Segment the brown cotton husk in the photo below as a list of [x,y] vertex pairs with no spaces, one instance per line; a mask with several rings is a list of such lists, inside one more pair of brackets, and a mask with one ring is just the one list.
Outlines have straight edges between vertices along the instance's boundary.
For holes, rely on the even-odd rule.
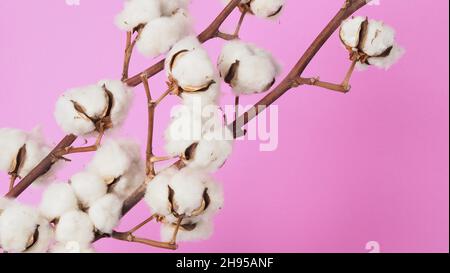
[[23,165],[25,161],[26,155],[26,145],[24,144],[19,150],[15,158],[14,159],[11,163],[8,174],[17,176],[17,175],[20,171],[20,170]]
[[39,233],[38,228],[39,230],[39,225],[37,225],[35,230],[33,234],[29,238],[26,246],[26,250],[27,250],[33,247],[37,242],[39,238]]
[[277,16],[282,10],[284,6],[282,4],[278,9],[278,10],[273,13],[268,15],[267,17],[269,18]]
[[232,85],[232,83],[237,74],[237,71],[239,67],[240,63],[239,59],[238,61],[237,59],[230,67],[224,79],[224,80],[227,84]]
[[187,148],[182,156],[183,159],[187,161],[189,161],[194,157],[195,151],[198,145],[197,141],[196,143],[194,143]]

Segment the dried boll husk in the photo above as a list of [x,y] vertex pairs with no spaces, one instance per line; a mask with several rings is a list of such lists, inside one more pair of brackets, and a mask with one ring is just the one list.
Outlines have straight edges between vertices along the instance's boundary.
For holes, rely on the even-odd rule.
[[350,53],[350,60],[359,62],[359,66],[364,65],[374,65],[378,67],[387,69],[401,57],[404,51],[395,43],[395,31],[390,27],[386,25],[381,21],[372,20],[365,17],[358,16],[350,18],[344,21],[340,29],[340,39]]

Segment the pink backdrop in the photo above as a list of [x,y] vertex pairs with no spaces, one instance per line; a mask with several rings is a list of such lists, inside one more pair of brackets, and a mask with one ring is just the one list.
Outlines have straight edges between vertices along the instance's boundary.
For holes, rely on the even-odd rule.
[[[384,20],[397,29],[399,42],[408,51],[404,58],[388,72],[374,69],[354,74],[351,93],[343,95],[309,87],[290,91],[276,103],[279,107],[279,145],[275,152],[260,152],[258,141],[237,142],[233,156],[216,176],[225,184],[226,205],[216,220],[215,232],[210,241],[180,244],[180,252],[366,252],[366,242],[378,241],[382,252],[447,252],[449,248],[449,137],[448,0],[381,0],[379,6],[366,6],[358,13]],[[47,137],[56,143],[63,135],[53,119],[54,101],[66,88],[93,83],[102,78],[120,77],[124,36],[113,24],[114,15],[120,10],[123,1],[97,0],[80,0],[80,6],[69,6],[62,0],[33,1],[19,0],[0,1],[0,66],[0,127],[16,127],[28,130],[41,123]],[[272,51],[287,72],[317,34],[342,4],[344,0],[323,0],[307,1],[287,0],[288,7],[278,22],[268,22],[254,18],[247,19],[240,36]],[[328,80],[340,80],[349,64],[338,38],[334,35],[304,74]],[[121,134],[134,138],[144,145],[146,128],[144,92],[139,86],[133,108]],[[196,30],[202,30],[222,8],[220,0],[194,0],[191,9],[196,18]],[[161,250],[135,244],[105,240],[96,244],[97,251],[120,252],[152,252]],[[122,220],[120,230],[125,230],[148,216],[149,210],[141,204]],[[172,98],[161,107],[156,128],[157,144],[161,144],[162,133],[168,119],[168,111],[176,99]],[[91,156],[77,156],[59,175],[61,179],[66,179],[82,167]],[[131,69],[134,74],[155,62],[135,54]],[[20,199],[31,204],[39,200],[41,190],[35,188],[26,192]],[[157,225],[150,225],[139,233],[150,238],[159,238]],[[212,41],[206,45],[215,59],[222,41]],[[162,91],[164,78],[160,75],[151,80],[152,89]],[[6,193],[7,175],[0,174],[0,193]],[[231,103],[233,98],[226,89],[223,103]],[[243,98],[244,105],[256,101],[256,97]],[[237,19],[235,15],[224,29],[230,29]]]

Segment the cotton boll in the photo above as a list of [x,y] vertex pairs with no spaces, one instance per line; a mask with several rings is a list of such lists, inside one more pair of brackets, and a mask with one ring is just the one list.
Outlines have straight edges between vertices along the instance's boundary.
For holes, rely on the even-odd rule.
[[62,183],[55,183],[49,186],[45,191],[42,196],[42,197],[39,209],[43,216],[50,220],[50,221],[58,218],[66,212],[78,209],[78,201],[74,192],[72,188],[69,184],[60,182]]
[[125,146],[129,146],[129,141],[125,140],[109,140],[104,142],[96,152],[92,160],[87,167],[88,171],[95,173],[101,177],[108,184],[112,183],[114,179],[118,178],[126,172],[130,167],[132,163],[132,159],[128,150],[123,148]]
[[121,81],[117,80],[106,80],[99,82],[99,86],[105,86],[108,91],[112,93],[112,107],[110,113],[111,120],[113,127],[117,127],[121,125],[121,124],[125,119],[127,115],[133,99],[133,93],[131,88],[127,85]]
[[[189,230],[181,227],[180,228],[177,234],[177,239],[176,237],[177,242],[206,240],[212,235],[213,231],[213,223],[210,221],[201,221],[194,224],[188,225],[190,226]],[[173,236],[176,226],[176,224],[166,223],[161,225],[161,240],[167,242],[171,240]],[[190,229],[195,225],[195,226],[191,231]]]
[[141,32],[140,37],[136,44],[138,51],[145,56],[150,57],[155,57],[170,50],[170,49],[174,44],[185,36],[189,34],[191,28],[190,25],[190,19],[186,11],[180,9],[177,13],[169,17],[161,17],[153,20],[148,23]]
[[202,109],[201,104],[197,105],[184,105],[177,108],[171,113],[172,117],[171,121],[165,132],[165,150],[170,156],[177,156],[183,154],[185,150],[195,142],[201,139],[203,119],[202,116]]
[[5,252],[21,252],[27,249],[33,241],[30,241],[34,236],[39,218],[39,214],[35,209],[19,204],[15,204],[5,209],[0,217],[0,244]]
[[106,92],[101,86],[95,85],[85,87],[67,90],[57,101],[54,115],[58,124],[64,132],[68,134],[83,135],[91,133],[96,129],[93,120],[103,118],[108,108],[108,97]]
[[384,69],[388,69],[394,64],[404,55],[405,51],[404,49],[395,44],[392,48],[388,55],[384,57],[372,57],[368,59],[369,64]]
[[47,220],[41,219],[38,223],[38,232],[39,234],[36,242],[24,252],[28,253],[43,253],[47,252],[51,244],[54,237],[54,232],[53,228]]
[[82,246],[90,244],[94,238],[94,227],[88,215],[81,211],[76,210],[65,213],[61,216],[56,227],[56,240],[61,243],[66,244],[70,242],[78,242]]
[[[52,150],[48,146],[33,139],[28,139],[25,145],[26,151],[24,161],[18,173],[20,177],[24,177],[30,173],[50,152]],[[34,182],[38,183],[42,183],[52,173],[47,172],[46,175],[40,177]]]
[[20,149],[25,143],[28,135],[24,132],[16,129],[4,128],[0,128],[0,170],[5,172],[9,172],[14,170],[16,164],[16,160],[18,153]]
[[391,27],[387,26],[381,21],[370,20],[367,28],[367,34],[365,38],[360,46],[363,52],[369,56],[377,56],[381,55],[394,46],[395,38],[395,31]]
[[208,177],[203,173],[191,169],[185,168],[175,174],[172,178],[169,184],[170,189],[174,191],[173,192],[172,209],[179,215],[184,215],[188,217],[194,214],[202,212],[198,210],[204,205],[204,198],[205,187],[204,182],[208,180]]
[[57,243],[52,246],[49,252],[52,253],[92,253],[96,252],[94,250],[89,244],[85,245],[80,245],[79,243],[75,242],[69,242],[67,243]]
[[84,208],[88,208],[94,202],[103,196],[107,194],[107,186],[101,177],[91,172],[84,171],[76,174],[72,176],[70,180],[70,184],[76,196]]
[[123,201],[113,194],[107,194],[93,203],[88,212],[89,216],[93,223],[96,228],[103,233],[111,234],[114,227],[116,227],[119,222],[122,210]]
[[183,89],[187,91],[193,89],[195,90],[204,88],[208,86],[214,80],[215,74],[214,67],[206,51],[201,48],[197,48],[197,49],[190,51],[180,53],[176,58],[172,59],[171,73],[172,77],[176,80],[178,85]]
[[139,25],[148,23],[148,22],[161,16],[161,9],[160,0],[126,0],[124,3],[124,7],[122,11],[116,16],[115,21],[116,25],[121,29],[127,31],[131,31]]
[[170,74],[170,69],[172,60],[174,56],[175,55],[182,51],[191,51],[201,47],[201,44],[196,36],[192,35],[189,35],[176,43],[167,54],[166,58],[165,59],[165,71],[167,76],[171,75]]
[[[214,172],[221,168],[231,153],[233,144],[232,140],[225,139],[221,137],[217,137],[217,135],[213,133],[209,133],[204,136],[202,140],[198,142],[193,151],[192,155],[190,155],[191,159],[188,161],[187,166],[191,168],[208,172]],[[226,127],[224,130],[228,130]]]
[[206,195],[207,193],[208,199],[208,203],[204,211],[200,215],[190,218],[191,221],[195,222],[203,220],[210,221],[215,214],[223,207],[224,201],[224,197],[223,188],[221,184],[210,177],[205,183],[205,186],[207,190]]
[[164,170],[155,176],[148,184],[146,189],[146,193],[144,199],[147,204],[151,209],[152,213],[157,214],[161,216],[168,216],[171,212],[170,208],[169,195],[169,183],[172,178],[178,171],[176,168],[172,167]]
[[182,8],[183,9],[187,9],[189,4],[191,0],[160,0],[161,2],[161,6],[162,14],[165,16],[169,16],[175,13],[178,9]]
[[237,95],[258,93],[267,91],[273,84],[280,71],[279,66],[273,58],[270,53],[251,44],[247,44],[240,41],[231,41],[224,46],[218,64],[220,73],[224,80],[232,86],[233,90]]
[[346,20],[342,23],[340,31],[340,37],[342,42],[347,46],[351,48],[355,48],[358,47],[360,40],[360,34],[362,27],[363,22],[367,20],[367,17],[357,16],[358,17],[353,17]]
[[268,18],[272,19],[276,18],[280,15],[282,10],[284,6],[284,0],[253,0],[251,1],[250,2],[250,8],[253,14],[258,17],[264,18]]
[[146,175],[145,170],[145,166],[143,161],[139,160],[140,161],[134,161],[131,165],[128,171],[118,179],[118,181],[111,185],[110,191],[115,194],[120,198],[124,199],[130,196],[145,180]]

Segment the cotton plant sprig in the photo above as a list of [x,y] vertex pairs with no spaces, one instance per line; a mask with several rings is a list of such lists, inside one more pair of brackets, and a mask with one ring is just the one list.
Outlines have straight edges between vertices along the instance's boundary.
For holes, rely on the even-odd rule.
[[[272,20],[278,18],[285,7],[284,0],[232,0],[207,28],[195,38],[193,34],[188,8],[189,0],[126,0],[122,11],[115,17],[116,25],[126,32],[126,47],[121,81],[107,80],[85,87],[67,90],[58,100],[54,116],[62,130],[69,134],[52,150],[40,140],[39,153],[33,152],[28,164],[24,146],[34,147],[29,134],[11,129],[0,129],[0,144],[7,152],[0,154],[0,167],[11,175],[11,181],[22,178],[0,201],[0,247],[7,252],[71,252],[75,243],[77,252],[93,252],[92,244],[102,238],[109,238],[175,250],[178,242],[207,239],[213,233],[213,218],[223,206],[223,192],[221,184],[212,178],[212,174],[222,167],[229,158],[233,148],[233,139],[243,134],[242,127],[258,114],[259,106],[267,107],[290,89],[303,85],[313,85],[344,93],[350,90],[349,81],[355,67],[375,66],[382,68],[389,68],[404,52],[395,41],[394,31],[381,22],[361,17],[348,18],[366,4],[367,0],[346,0],[342,7],[283,80],[276,82],[281,69],[269,52],[241,39],[240,32],[246,14]],[[350,54],[351,66],[342,84],[323,82],[316,78],[302,78],[303,72],[325,42],[338,28],[341,41]],[[14,199],[37,179],[47,181],[53,165],[71,153],[96,152],[87,167],[64,182],[53,183],[45,191],[38,209],[21,204]],[[108,138],[105,142],[102,137],[112,130],[118,130],[125,119],[132,100],[132,88],[142,83],[147,97],[148,123],[146,158],[141,160],[138,145],[128,140]],[[153,127],[157,106],[169,95],[177,95],[181,100],[165,132],[165,155],[156,156],[153,152]],[[234,121],[229,124],[223,119],[220,105],[221,81],[229,85],[236,96],[236,106],[239,96],[268,92],[250,111],[240,114],[236,111]],[[115,230],[121,218],[144,198],[151,211],[149,217],[128,231],[120,232]],[[166,55],[166,59],[132,77],[128,77],[128,69],[134,46],[145,56]],[[216,65],[201,45],[212,38],[220,38],[226,41]],[[161,241],[136,236],[135,232],[153,220],[161,223]],[[155,98],[148,79],[162,70],[166,72],[168,89]],[[235,9],[242,13],[233,34],[220,31],[223,23]],[[71,146],[78,136],[96,138],[94,145],[79,147]],[[199,129],[192,133],[183,130],[183,126],[190,123],[200,124]],[[177,161],[170,166],[157,170],[156,163],[172,159]]]

